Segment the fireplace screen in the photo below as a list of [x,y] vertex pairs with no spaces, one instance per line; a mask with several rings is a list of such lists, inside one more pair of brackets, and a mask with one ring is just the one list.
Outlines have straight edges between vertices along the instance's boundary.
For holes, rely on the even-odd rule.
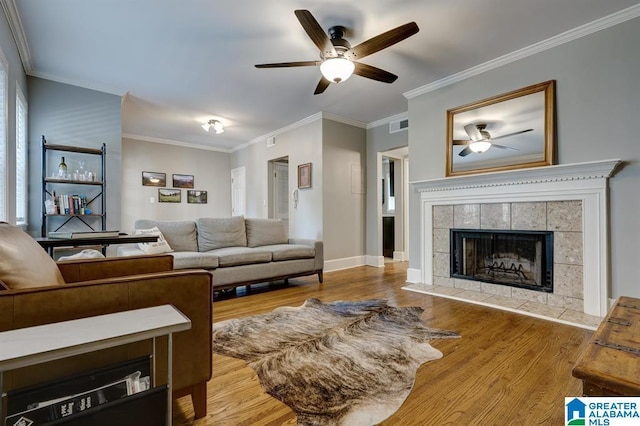
[[460,278],[506,285],[548,292],[553,292],[553,233],[540,231],[467,230],[463,229],[451,229],[451,277]]

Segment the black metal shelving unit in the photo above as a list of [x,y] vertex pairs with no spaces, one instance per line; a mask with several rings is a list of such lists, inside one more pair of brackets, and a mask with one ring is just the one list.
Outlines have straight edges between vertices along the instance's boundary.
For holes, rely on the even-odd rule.
[[[58,231],[72,221],[79,221],[90,230],[106,230],[106,146],[103,142],[100,148],[91,148],[52,144],[47,143],[43,135],[42,140],[42,214],[41,237],[47,237],[49,231]],[[48,156],[51,151],[60,152],[66,152],[87,155],[100,156],[100,174],[93,180],[66,179],[48,176]],[[92,212],[92,214],[66,214],[62,212],[53,214],[47,213],[45,205],[47,199],[52,198],[55,191],[67,187],[72,188],[73,185],[82,185],[98,189],[92,192],[87,200],[87,206],[95,207],[100,206],[99,212]],[[52,218],[61,218],[63,223],[58,222],[53,226],[49,223]]]

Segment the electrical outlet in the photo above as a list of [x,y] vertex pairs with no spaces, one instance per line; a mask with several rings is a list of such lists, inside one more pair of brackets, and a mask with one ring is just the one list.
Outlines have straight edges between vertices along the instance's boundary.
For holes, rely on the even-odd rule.
[[153,204],[155,203],[155,197],[151,196],[150,199],[150,203]]

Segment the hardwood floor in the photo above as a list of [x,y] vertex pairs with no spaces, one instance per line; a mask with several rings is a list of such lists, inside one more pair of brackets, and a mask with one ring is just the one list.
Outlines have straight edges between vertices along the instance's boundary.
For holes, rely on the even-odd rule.
[[[401,408],[382,425],[457,425],[564,424],[564,396],[581,396],[581,382],[571,377],[571,370],[592,332],[587,330],[477,305],[401,290],[406,278],[406,263],[387,263],[384,268],[362,267],[324,274],[324,285],[312,277],[290,280],[290,286],[269,291],[257,289],[249,294],[214,302],[213,317],[215,321],[267,312],[279,306],[299,306],[308,298],[313,297],[326,301],[383,298],[398,306],[422,306],[425,310],[423,318],[429,326],[457,331],[462,338],[451,340],[434,340],[431,345],[443,352],[444,358],[426,363],[418,370],[413,390]],[[193,410],[188,396],[174,403],[174,425],[296,425],[295,417],[288,407],[264,393],[253,371],[241,361],[213,354],[213,376],[208,385],[208,416],[193,422]]]

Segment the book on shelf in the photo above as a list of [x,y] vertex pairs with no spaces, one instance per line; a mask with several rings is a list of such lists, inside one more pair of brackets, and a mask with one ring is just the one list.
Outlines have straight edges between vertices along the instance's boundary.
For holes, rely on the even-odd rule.
[[120,235],[120,231],[51,231],[47,234],[49,238],[70,239],[90,238],[111,237],[116,237]]

